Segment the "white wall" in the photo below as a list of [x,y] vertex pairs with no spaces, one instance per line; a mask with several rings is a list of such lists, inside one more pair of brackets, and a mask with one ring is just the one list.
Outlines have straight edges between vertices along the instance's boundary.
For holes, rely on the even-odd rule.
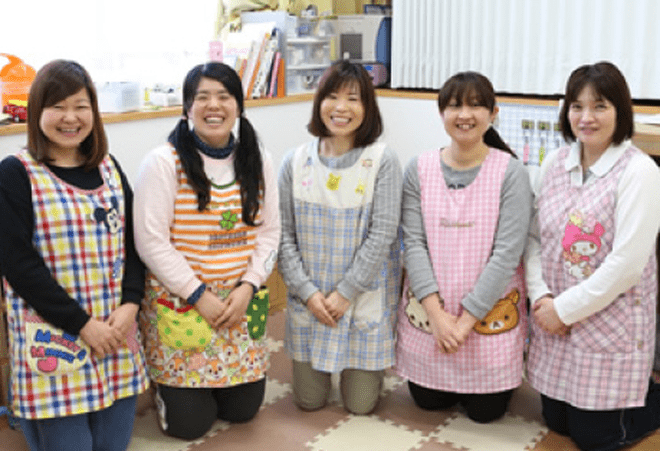
[[[380,140],[387,142],[399,155],[402,165],[406,164],[410,158],[426,150],[439,147],[449,142],[440,118],[435,100],[409,99],[394,97],[380,97],[379,102],[384,123],[384,133]],[[279,168],[282,159],[287,151],[311,138],[306,129],[311,113],[311,101],[268,106],[251,107],[247,109],[247,117],[253,124],[266,148],[273,157],[275,167]],[[109,124],[105,126],[110,145],[111,153],[116,156],[130,180],[134,182],[141,161],[148,151],[165,142],[169,133],[178,121],[178,117],[169,117]],[[18,134],[0,137],[0,157],[16,153],[26,144],[26,134]]]

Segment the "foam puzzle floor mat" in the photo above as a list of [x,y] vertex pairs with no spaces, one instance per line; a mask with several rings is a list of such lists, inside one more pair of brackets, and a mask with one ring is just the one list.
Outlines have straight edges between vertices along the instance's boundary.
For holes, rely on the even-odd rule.
[[[265,401],[255,419],[247,423],[233,424],[217,421],[212,429],[204,438],[189,442],[165,436],[158,427],[154,407],[140,407],[128,451],[234,451],[257,450],[280,451],[429,451],[578,451],[571,440],[548,431],[542,421],[539,395],[526,384],[516,390],[507,414],[501,419],[489,424],[479,424],[469,420],[459,408],[445,411],[431,412],[420,409],[413,402],[405,382],[388,369],[379,404],[371,415],[363,416],[352,415],[343,409],[337,389],[337,380],[334,376],[332,398],[328,406],[316,412],[303,412],[294,405],[291,381],[291,361],[283,347],[285,312],[281,311],[269,316],[267,329],[268,341],[271,352],[271,367],[268,373]],[[0,450],[28,451],[20,433],[5,428],[0,431]],[[660,431],[626,450],[643,451],[660,451]]]

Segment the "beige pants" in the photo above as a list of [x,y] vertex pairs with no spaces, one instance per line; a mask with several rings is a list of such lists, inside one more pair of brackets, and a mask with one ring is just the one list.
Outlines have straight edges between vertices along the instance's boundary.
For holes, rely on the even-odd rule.
[[[377,405],[384,376],[384,370],[373,371],[354,369],[346,369],[341,372],[340,381],[340,390],[344,407],[351,413],[362,415],[370,413]],[[301,362],[293,360],[293,375],[294,401],[302,410],[316,410],[322,408],[327,403],[331,388],[331,373],[314,370],[309,362]]]

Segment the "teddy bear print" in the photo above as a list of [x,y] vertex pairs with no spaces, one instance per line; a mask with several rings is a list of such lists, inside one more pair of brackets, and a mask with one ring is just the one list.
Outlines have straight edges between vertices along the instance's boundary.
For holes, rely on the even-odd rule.
[[483,320],[479,321],[475,324],[474,329],[477,333],[484,335],[491,335],[500,334],[512,330],[518,325],[519,319],[519,313],[516,305],[517,305],[520,299],[520,294],[518,290],[514,289],[503,298],[499,299],[492,310],[486,316]]
[[601,237],[604,232],[604,228],[600,223],[596,223],[591,234],[571,221],[566,226],[562,245],[564,250],[562,254],[564,259],[564,266],[569,274],[579,280],[582,280],[590,276],[593,272],[593,268],[589,263],[592,257],[601,247]]
[[430,334],[431,330],[429,320],[425,310],[421,304],[413,294],[409,287],[407,291],[408,304],[406,305],[405,312],[412,326],[422,331]]

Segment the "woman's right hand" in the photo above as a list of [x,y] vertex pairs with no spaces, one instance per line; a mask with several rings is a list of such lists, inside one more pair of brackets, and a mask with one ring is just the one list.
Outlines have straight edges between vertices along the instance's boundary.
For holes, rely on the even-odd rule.
[[457,351],[462,342],[458,328],[457,323],[458,318],[446,312],[442,307],[438,293],[432,293],[424,298],[421,302],[428,316],[431,331],[441,352],[448,353],[453,353]]
[[308,298],[307,303],[307,307],[314,316],[322,323],[330,327],[336,327],[336,322],[333,318],[331,314],[328,310],[326,306],[326,300],[324,295],[319,291],[318,291]]
[[210,290],[206,290],[195,304],[195,308],[197,311],[207,322],[213,329],[217,329],[220,325],[220,320],[227,306],[225,302],[222,300]]
[[95,355],[103,359],[106,354],[115,353],[124,340],[121,331],[111,326],[106,322],[99,321],[91,317],[80,331],[79,335],[90,347]]

